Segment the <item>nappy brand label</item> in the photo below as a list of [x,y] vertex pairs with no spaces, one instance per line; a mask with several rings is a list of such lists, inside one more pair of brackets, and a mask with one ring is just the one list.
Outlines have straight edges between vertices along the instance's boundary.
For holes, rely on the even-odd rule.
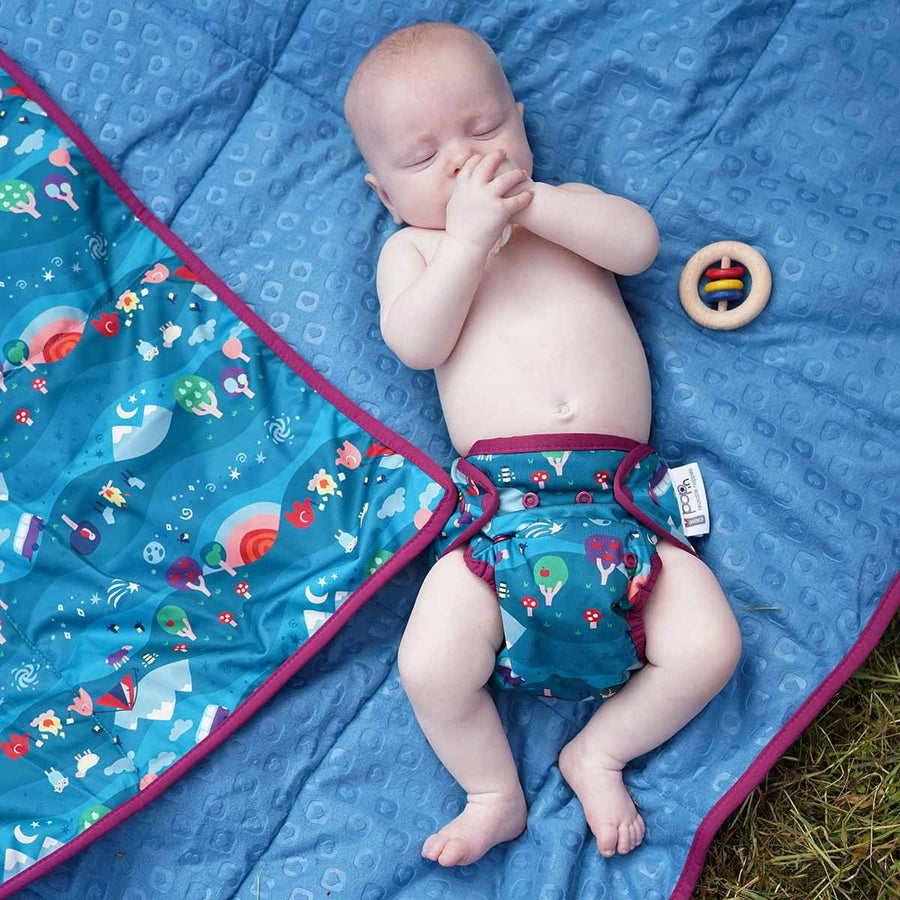
[[689,537],[708,534],[710,530],[710,521],[706,493],[699,467],[695,461],[686,465],[669,469],[679,506],[685,535]]

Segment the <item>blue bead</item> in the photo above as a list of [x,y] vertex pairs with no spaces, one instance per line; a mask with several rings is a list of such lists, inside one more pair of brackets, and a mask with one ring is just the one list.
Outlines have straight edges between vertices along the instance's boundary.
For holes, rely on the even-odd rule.
[[711,304],[723,300],[731,301],[732,300],[740,300],[743,296],[743,292],[739,290],[732,290],[715,291],[702,297],[704,301]]

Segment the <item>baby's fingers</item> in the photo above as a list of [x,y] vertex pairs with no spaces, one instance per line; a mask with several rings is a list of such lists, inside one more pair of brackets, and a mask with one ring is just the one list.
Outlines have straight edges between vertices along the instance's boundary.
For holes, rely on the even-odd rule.
[[513,215],[528,206],[533,198],[535,192],[531,189],[527,189],[509,198],[500,198],[508,215]]
[[494,191],[496,196],[502,196],[513,187],[528,177],[523,169],[514,169],[496,176],[491,183],[491,187],[495,189]]
[[482,154],[475,153],[469,157],[460,169],[456,177],[465,179],[470,177],[474,169],[482,159]]

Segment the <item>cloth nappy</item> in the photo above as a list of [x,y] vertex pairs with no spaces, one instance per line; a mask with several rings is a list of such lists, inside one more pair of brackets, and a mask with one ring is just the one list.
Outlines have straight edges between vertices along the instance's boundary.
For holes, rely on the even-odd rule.
[[437,558],[468,542],[465,553],[466,566],[496,590],[506,643],[499,651],[491,683],[503,689],[519,689],[544,696],[572,700],[610,697],[646,662],[642,610],[663,565],[655,547],[661,537],[690,552],[694,551],[684,533],[677,494],[666,464],[650,445],[615,436],[572,433],[476,441],[466,457],[455,460],[450,473],[459,490],[459,507],[433,545]]

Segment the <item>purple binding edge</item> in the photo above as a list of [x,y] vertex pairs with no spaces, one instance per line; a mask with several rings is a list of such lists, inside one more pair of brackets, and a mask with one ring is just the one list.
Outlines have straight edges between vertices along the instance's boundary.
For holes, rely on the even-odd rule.
[[335,613],[228,716],[222,724],[163,773],[152,784],[111,811],[90,828],[0,886],[0,900],[6,898],[68,859],[155,799],[256,713],[311,657],[326,645],[370,596],[422,551],[437,535],[449,517],[458,496],[448,473],[429,457],[351,401],[325,379],[242,301],[173,231],[146,208],[77,125],[18,64],[0,48],[0,65],[73,141],[138,220],[147,227],[211,287],[225,304],[269,346],[279,357],[348,418],[360,425],[385,445],[399,451],[444,488],[444,495],[426,525],[381,567],[352,593]]
[[[709,847],[720,827],[764,778],[778,760],[797,739],[874,649],[894,616],[900,609],[900,571],[894,577],[867,624],[846,654],[763,749],[727,792],[713,805],[697,828],[680,875],[668,900],[690,900],[701,873]],[[504,438],[479,441],[472,445],[467,455],[492,452],[537,452],[550,449],[601,449],[600,441],[606,440],[618,442],[607,448],[642,452],[649,445],[629,439],[610,436],[574,433],[570,435],[534,435],[518,438]],[[672,536],[667,535],[674,545],[684,546]]]

